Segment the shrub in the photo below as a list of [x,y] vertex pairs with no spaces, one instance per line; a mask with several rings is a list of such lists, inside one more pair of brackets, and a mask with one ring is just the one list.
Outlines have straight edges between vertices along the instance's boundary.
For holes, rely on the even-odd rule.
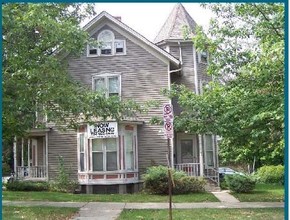
[[227,190],[228,188],[227,184],[224,178],[222,179],[220,179],[220,188],[223,190]]
[[66,169],[64,165],[64,161],[62,157],[60,155],[59,160],[59,171],[55,181],[51,182],[49,187],[51,191],[62,192],[74,192],[77,187],[78,187],[78,183],[75,181],[70,180],[70,176],[67,169]]
[[[154,166],[148,168],[146,174],[143,176],[144,180],[144,187],[145,191],[146,191],[153,194],[168,194],[168,168],[164,166]],[[175,185],[173,189],[173,194],[182,194],[186,193],[204,191],[205,182],[203,179],[199,179],[194,177],[190,177],[186,175],[187,174],[181,171],[177,171],[173,170],[172,173],[173,178]]]
[[11,175],[11,168],[9,164],[4,162],[3,164],[2,162],[2,176],[7,176]]
[[47,191],[49,188],[49,184],[47,182],[43,182],[25,181],[14,181],[12,182],[8,182],[6,185],[6,189],[12,191]]
[[276,166],[270,165],[272,166],[264,166],[258,169],[257,173],[255,174],[257,181],[261,183],[280,184],[284,184],[284,166],[280,165]]
[[225,175],[225,180],[228,187],[231,191],[239,193],[244,193],[251,192],[255,187],[255,181],[251,178],[252,177],[235,174],[233,175]]

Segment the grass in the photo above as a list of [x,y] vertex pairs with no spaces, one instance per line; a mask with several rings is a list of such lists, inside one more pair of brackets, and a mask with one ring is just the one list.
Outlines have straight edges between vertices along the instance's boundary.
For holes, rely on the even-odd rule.
[[[255,220],[284,220],[284,209],[280,208],[269,208],[265,209],[202,209],[180,210],[173,210],[173,220],[190,220],[194,219],[203,220],[215,219],[216,220],[242,220],[246,219]],[[168,210],[124,210],[121,214],[118,220],[168,220]]]
[[262,184],[257,184],[254,190],[250,193],[230,193],[234,196],[240,201],[243,202],[283,202],[284,200],[284,186],[280,185]]
[[[168,202],[168,196],[155,195],[151,195],[143,193],[129,194],[94,194],[73,194],[69,193],[47,192],[32,192],[10,191],[3,191],[3,200],[16,201],[44,201],[67,202],[127,202],[125,203],[139,202],[143,203],[150,202]],[[219,201],[215,196],[210,193],[205,192],[203,193],[198,193],[183,195],[173,195],[173,202],[177,203],[190,202],[217,202]]]
[[24,219],[29,220],[33,219],[52,220],[66,220],[71,219],[72,216],[76,214],[76,213],[79,209],[78,208],[50,207],[27,207],[7,206],[3,206],[2,209],[2,219],[7,220],[15,220]]

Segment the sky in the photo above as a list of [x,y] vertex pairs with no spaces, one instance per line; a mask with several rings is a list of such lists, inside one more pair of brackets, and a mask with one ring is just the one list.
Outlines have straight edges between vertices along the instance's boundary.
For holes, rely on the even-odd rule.
[[[154,40],[173,8],[176,3],[96,3],[96,10],[97,14],[101,13],[102,11],[106,11],[114,16],[121,16],[122,22],[124,23],[148,39],[152,41]],[[214,15],[208,10],[204,9],[200,7],[198,3],[183,3],[183,5],[188,12],[195,21],[199,25],[203,26],[205,30],[208,28],[210,19]]]

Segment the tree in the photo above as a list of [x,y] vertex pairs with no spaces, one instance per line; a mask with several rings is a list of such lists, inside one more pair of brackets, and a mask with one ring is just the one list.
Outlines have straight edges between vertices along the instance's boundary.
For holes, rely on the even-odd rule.
[[251,163],[254,159],[260,164],[278,164],[283,163],[284,151],[284,23],[284,4],[271,3],[267,4],[217,4],[205,5],[218,15],[216,19],[211,21],[211,25],[206,35],[200,27],[192,41],[199,50],[209,50],[210,59],[207,71],[215,80],[203,88],[203,94],[197,95],[182,86],[175,86],[169,95],[178,97],[179,103],[184,111],[176,119],[175,125],[177,129],[200,133],[211,133],[220,135],[222,139],[220,146],[220,155],[223,162],[236,162]]
[[82,53],[87,43],[91,41],[89,34],[82,29],[79,25],[81,21],[95,14],[92,4],[58,4],[50,3],[48,4],[2,4],[3,16],[2,36],[3,44],[3,51],[2,55],[3,65],[3,138],[6,142],[11,141],[13,136],[21,137],[25,136],[26,132],[37,124],[35,112],[41,115],[47,115],[49,120],[61,125],[65,125],[68,127],[76,127],[80,121],[91,122],[96,118],[100,117],[104,119],[108,117],[119,119],[128,111],[141,110],[141,107],[131,100],[124,101],[120,101],[118,97],[105,98],[101,93],[92,92],[90,88],[85,87],[72,80],[67,72],[65,54],[69,53],[73,55],[78,56]]

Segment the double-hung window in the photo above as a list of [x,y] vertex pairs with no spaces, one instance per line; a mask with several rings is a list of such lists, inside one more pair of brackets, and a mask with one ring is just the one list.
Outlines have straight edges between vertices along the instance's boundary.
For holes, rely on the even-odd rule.
[[126,168],[126,170],[133,170],[134,168],[134,152],[133,145],[134,147],[133,136],[133,132],[127,131],[125,134],[124,138],[125,146],[125,158],[126,164],[125,162]]
[[115,138],[107,138],[105,139],[92,139],[92,165],[93,171],[113,171],[118,170],[117,161],[117,139]]
[[106,97],[115,96],[120,96],[120,75],[108,74],[103,75],[93,76],[93,90],[95,91],[102,92],[104,93]]

